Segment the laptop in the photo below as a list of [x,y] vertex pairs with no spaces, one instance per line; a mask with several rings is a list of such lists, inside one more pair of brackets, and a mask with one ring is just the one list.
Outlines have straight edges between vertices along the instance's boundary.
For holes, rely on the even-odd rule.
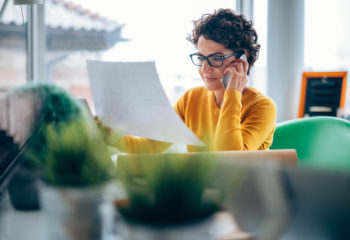
[[297,155],[295,149],[286,149],[284,150],[244,151],[231,151],[209,152],[201,152],[179,153],[146,154],[137,154],[119,155],[117,162],[119,169],[124,168],[128,171],[130,166],[134,166],[135,167],[151,159],[154,161],[162,161],[162,159],[170,157],[181,160],[184,159],[206,158],[215,158],[216,161],[228,164],[242,164],[249,163],[253,164],[266,163],[268,162],[272,164],[276,163],[286,165],[293,167],[297,167]]

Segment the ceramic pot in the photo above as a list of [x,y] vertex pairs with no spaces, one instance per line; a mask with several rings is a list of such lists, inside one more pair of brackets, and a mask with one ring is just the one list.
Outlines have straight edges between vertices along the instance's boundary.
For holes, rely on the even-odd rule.
[[193,240],[214,240],[214,235],[212,231],[212,227],[214,222],[214,216],[211,216],[204,219],[198,221],[185,224],[181,225],[168,225],[164,226],[158,225],[143,225],[139,223],[131,222],[126,222],[128,230],[128,240],[184,240],[188,239]]
[[44,213],[47,239],[54,240],[82,240],[104,240],[113,238],[114,220],[115,211],[111,202],[107,201],[104,197],[104,192],[103,188],[63,188],[44,185],[42,189],[42,206]]

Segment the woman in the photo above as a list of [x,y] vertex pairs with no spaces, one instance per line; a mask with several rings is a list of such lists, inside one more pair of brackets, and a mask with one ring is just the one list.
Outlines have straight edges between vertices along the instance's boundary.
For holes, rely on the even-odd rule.
[[[198,67],[198,71],[203,81],[205,86],[188,90],[179,100],[175,106],[175,110],[187,126],[193,131],[196,136],[206,143],[207,147],[188,146],[187,151],[198,151],[261,150],[268,149],[271,144],[275,127],[276,111],[275,105],[272,100],[266,97],[253,88],[247,87],[247,77],[251,68],[257,59],[260,46],[257,42],[257,35],[250,21],[247,21],[243,15],[238,15],[229,9],[220,9],[212,14],[205,14],[198,20],[194,22],[194,28],[188,39],[197,47],[197,52],[190,55],[193,63]],[[109,140],[109,144],[116,146],[119,150],[130,153],[151,152],[162,152],[172,144],[160,142],[138,137],[128,136],[117,141]],[[224,75],[228,81],[226,88],[223,83]],[[240,56],[245,56],[246,60],[241,59]]]

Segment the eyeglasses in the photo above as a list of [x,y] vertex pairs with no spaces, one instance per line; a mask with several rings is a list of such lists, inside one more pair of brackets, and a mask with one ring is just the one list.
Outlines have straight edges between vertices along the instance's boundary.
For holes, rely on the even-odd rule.
[[222,67],[225,59],[236,55],[232,54],[223,56],[218,56],[217,53],[211,54],[206,57],[204,55],[197,53],[192,53],[194,54],[190,54],[191,59],[193,64],[197,66],[203,66],[205,59],[211,67],[216,67],[214,68]]

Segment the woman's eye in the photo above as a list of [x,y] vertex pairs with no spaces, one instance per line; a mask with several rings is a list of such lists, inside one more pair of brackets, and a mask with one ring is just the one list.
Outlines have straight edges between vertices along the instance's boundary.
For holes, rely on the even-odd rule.
[[201,62],[205,60],[204,59],[202,56],[197,56],[197,60]]
[[222,61],[222,57],[212,57],[212,60],[215,61]]

